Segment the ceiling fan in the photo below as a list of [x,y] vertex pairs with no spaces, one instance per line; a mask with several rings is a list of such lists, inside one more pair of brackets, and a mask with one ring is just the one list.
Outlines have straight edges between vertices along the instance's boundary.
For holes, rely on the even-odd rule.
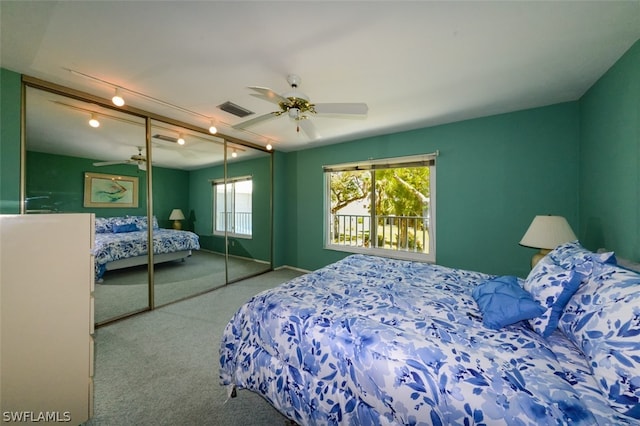
[[256,91],[251,95],[279,105],[280,110],[259,116],[232,126],[235,129],[243,129],[269,119],[274,118],[286,113],[291,118],[296,121],[296,131],[302,130],[310,139],[316,139],[318,135],[313,124],[309,119],[312,115],[319,114],[352,115],[363,115],[367,113],[369,107],[364,103],[323,103],[313,104],[308,96],[296,90],[301,81],[300,77],[294,74],[290,74],[287,79],[292,91],[287,93],[279,94],[275,92],[271,89],[257,86],[250,86],[249,89]]
[[147,169],[146,160],[146,156],[142,155],[142,147],[138,147],[138,154],[133,155],[127,160],[114,161],[98,162],[93,163],[93,166],[99,167],[102,166],[114,165],[123,164],[136,164],[140,170],[146,171]]

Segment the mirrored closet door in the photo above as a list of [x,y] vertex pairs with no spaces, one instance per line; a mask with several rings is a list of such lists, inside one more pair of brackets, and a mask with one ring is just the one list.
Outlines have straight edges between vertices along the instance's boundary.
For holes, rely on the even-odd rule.
[[[211,212],[207,200],[212,196],[205,182],[198,181],[199,171],[221,166],[224,162],[224,140],[213,135],[199,132],[157,120],[151,121],[153,200],[153,210],[160,226],[155,238],[163,242],[154,259],[154,305],[159,306],[188,297],[225,285],[226,281],[224,252],[216,249],[210,240],[211,232],[210,224]],[[169,261],[162,261],[162,256],[168,256]],[[175,249],[176,255],[168,254]]]
[[230,283],[271,269],[271,256],[272,238],[271,229],[272,215],[271,202],[272,184],[271,175],[272,159],[270,153],[228,142],[227,147],[226,178],[223,183],[219,177],[212,179],[212,188],[214,195],[214,209],[215,213],[214,234],[219,237],[225,237],[227,250],[227,274]]
[[140,249],[127,242],[118,242],[117,238],[125,235],[127,216],[139,228],[144,228],[147,215],[147,175],[144,160],[146,139],[144,118],[107,108],[88,102],[31,87],[25,87],[24,210],[25,214],[54,213],[96,213],[95,270],[95,322],[99,323],[147,309],[149,305],[147,257],[143,254],[127,260],[123,259],[125,253]]
[[[99,325],[208,291],[235,281],[272,269],[272,153],[239,141],[208,133],[193,126],[132,108],[123,111],[111,107],[108,101],[51,84],[35,83],[27,81],[25,88],[23,172],[23,205],[25,214],[90,212],[96,215],[95,322]],[[147,252],[150,243],[154,248],[152,256]]]

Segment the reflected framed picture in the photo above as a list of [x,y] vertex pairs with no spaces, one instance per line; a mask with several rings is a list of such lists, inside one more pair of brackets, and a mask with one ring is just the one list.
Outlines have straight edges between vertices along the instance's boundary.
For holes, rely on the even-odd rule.
[[84,207],[88,207],[107,208],[111,207],[124,208],[138,208],[138,177],[85,172],[84,177]]

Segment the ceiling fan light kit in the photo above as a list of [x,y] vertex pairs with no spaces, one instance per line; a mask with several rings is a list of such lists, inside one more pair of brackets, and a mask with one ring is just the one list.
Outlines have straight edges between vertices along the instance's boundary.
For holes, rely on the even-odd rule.
[[281,94],[279,94],[268,88],[257,86],[250,86],[248,88],[256,92],[251,95],[278,105],[280,110],[271,112],[231,126],[235,129],[245,129],[266,120],[277,117],[285,113],[291,118],[296,121],[296,131],[302,130],[311,140],[319,138],[319,134],[317,133],[313,124],[309,119],[316,114],[355,115],[365,115],[368,111],[368,106],[364,103],[325,103],[315,104],[311,103],[310,98],[305,94],[297,91],[297,87],[301,83],[301,79],[298,75],[290,74],[287,79],[292,91]]

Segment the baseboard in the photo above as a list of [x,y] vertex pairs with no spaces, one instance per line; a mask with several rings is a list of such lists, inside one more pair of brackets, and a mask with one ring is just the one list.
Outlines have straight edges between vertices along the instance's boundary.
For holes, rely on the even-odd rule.
[[287,269],[288,269],[304,273],[309,273],[312,271],[286,265],[284,265],[274,268],[274,270]]

